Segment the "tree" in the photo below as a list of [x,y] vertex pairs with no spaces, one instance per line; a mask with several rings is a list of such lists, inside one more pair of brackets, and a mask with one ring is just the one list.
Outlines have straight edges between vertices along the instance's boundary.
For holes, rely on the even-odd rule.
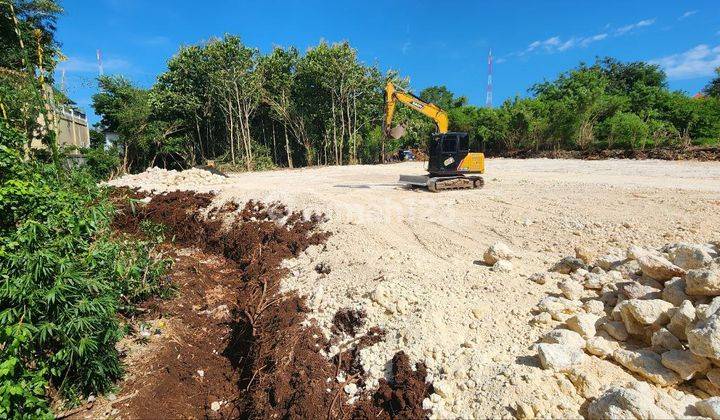
[[419,95],[419,96],[423,101],[432,103],[445,110],[461,107],[467,105],[467,98],[464,96],[457,97],[443,85],[441,86],[431,86],[422,90]]
[[715,68],[715,77],[704,87],[702,91],[706,96],[716,98],[720,98],[720,67]]

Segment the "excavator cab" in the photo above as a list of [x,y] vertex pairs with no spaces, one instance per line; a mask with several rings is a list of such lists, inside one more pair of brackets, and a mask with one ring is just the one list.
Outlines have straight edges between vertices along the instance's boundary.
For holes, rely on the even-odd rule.
[[466,174],[480,174],[484,172],[484,157],[482,153],[472,152],[470,149],[470,143],[469,134],[462,132],[434,133],[428,148],[429,156],[428,171],[431,176],[456,176]]

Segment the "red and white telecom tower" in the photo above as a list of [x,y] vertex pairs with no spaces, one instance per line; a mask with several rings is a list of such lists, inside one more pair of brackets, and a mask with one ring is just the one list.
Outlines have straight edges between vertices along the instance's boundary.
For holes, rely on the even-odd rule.
[[488,79],[487,84],[486,103],[486,107],[492,108],[492,98],[493,94],[492,75],[493,69],[492,62],[493,64],[492,57],[492,50],[490,49],[488,57]]

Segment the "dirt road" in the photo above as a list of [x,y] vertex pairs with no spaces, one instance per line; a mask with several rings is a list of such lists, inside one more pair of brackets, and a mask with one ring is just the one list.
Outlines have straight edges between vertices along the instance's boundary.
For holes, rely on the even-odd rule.
[[[385,341],[363,350],[360,358],[372,377],[367,386],[374,386],[395,351],[404,350],[414,360],[426,361],[437,393],[428,404],[435,416],[508,417],[516,401],[548,401],[548,405],[534,409],[551,416],[578,416],[583,399],[564,391],[567,380],[540,369],[531,345],[552,326],[530,324],[531,312],[542,296],[558,291],[554,281],[541,286],[528,280],[531,274],[545,270],[580,244],[596,252],[632,244],[657,247],[669,242],[706,242],[720,238],[720,163],[614,160],[604,161],[491,159],[487,161],[486,187],[481,190],[436,193],[405,189],[396,182],[400,174],[422,174],[422,163],[318,168],[237,174],[216,184],[176,185],[180,188],[218,192],[218,201],[279,200],[292,209],[325,213],[329,220],[324,228],[334,233],[325,246],[312,247],[301,257],[288,263],[292,274],[282,285],[307,296],[319,326],[329,330],[333,314],[342,306],[367,310],[367,327],[378,326],[388,331]],[[511,272],[495,272],[481,262],[484,250],[497,240],[507,243],[516,254]],[[131,184],[157,190],[176,189],[146,179]],[[332,267],[329,274],[319,274],[314,268],[321,261]],[[603,373],[620,379],[633,377],[619,369]]]

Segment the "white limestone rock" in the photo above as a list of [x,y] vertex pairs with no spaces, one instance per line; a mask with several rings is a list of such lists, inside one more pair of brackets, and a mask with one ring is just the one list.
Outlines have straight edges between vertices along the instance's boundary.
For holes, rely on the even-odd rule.
[[540,339],[540,343],[559,344],[581,349],[585,347],[586,342],[581,335],[574,331],[566,329],[556,329],[544,334]]
[[720,419],[720,397],[715,396],[704,400],[698,401],[695,405],[696,408],[701,415],[710,418],[714,420]]
[[554,344],[542,343],[537,346],[538,355],[541,365],[544,369],[551,369],[555,371],[565,371],[584,362],[586,356],[579,348],[558,344]]
[[652,396],[633,389],[621,387],[611,387],[604,392],[600,397],[590,403],[588,407],[588,419],[593,420],[620,419],[660,419],[673,417],[655,405]]
[[686,287],[685,291],[688,295],[697,296],[716,296],[720,295],[720,269],[715,268],[689,270],[685,277]]
[[489,247],[485,252],[483,256],[483,259],[486,264],[492,266],[497,262],[501,260],[509,260],[514,257],[514,253],[509,246],[502,242],[497,242]]
[[675,385],[681,382],[681,378],[673,371],[662,365],[661,360],[661,356],[654,352],[649,350],[639,350],[635,351],[623,349],[618,349],[613,354],[613,359],[617,362],[633,372],[637,373],[655,384],[662,386],[666,386]]
[[584,338],[594,337],[596,333],[596,324],[600,318],[598,315],[585,313],[579,313],[567,319],[566,323],[570,329],[581,335]]
[[706,372],[710,367],[710,361],[703,357],[698,356],[689,351],[683,350],[669,350],[671,351],[664,352],[661,357],[661,363],[666,367],[674,371],[684,380],[689,380],[697,374]]

